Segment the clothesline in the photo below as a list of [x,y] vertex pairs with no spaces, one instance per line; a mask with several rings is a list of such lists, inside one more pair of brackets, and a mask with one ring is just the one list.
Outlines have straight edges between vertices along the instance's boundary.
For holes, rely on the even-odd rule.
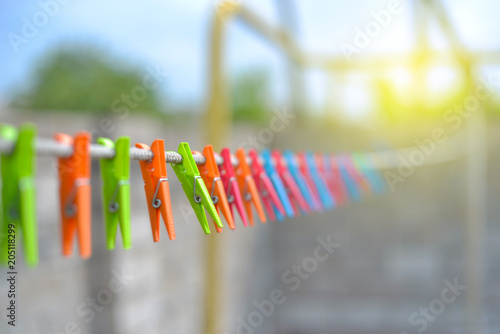
[[[364,154],[372,163],[370,167],[377,169],[386,169],[397,168],[399,165],[398,157],[403,156],[407,156],[418,147],[410,147],[396,150],[389,150],[370,152]],[[73,148],[51,139],[42,138],[38,138],[35,142],[37,154],[44,156],[55,156],[66,157],[71,156],[73,152]],[[449,150],[444,154],[429,156],[422,165],[430,165],[442,163],[454,160],[464,155],[463,150],[454,148],[453,150]],[[92,158],[101,159],[112,159],[115,155],[115,150],[96,144],[91,144],[90,151]],[[152,159],[154,155],[152,151],[148,150],[130,147],[130,159],[134,160],[145,161]],[[180,154],[173,152],[165,152],[166,163],[182,163],[182,157]],[[0,138],[0,153],[8,153],[12,151],[14,147],[14,143]],[[206,161],[205,157],[200,154],[193,154],[193,158],[198,165],[203,165]],[[222,165],[224,161],[222,157],[216,153],[216,160],[218,165]],[[238,159],[231,155],[231,162],[234,166],[238,165]],[[251,158],[247,158],[250,163]]]

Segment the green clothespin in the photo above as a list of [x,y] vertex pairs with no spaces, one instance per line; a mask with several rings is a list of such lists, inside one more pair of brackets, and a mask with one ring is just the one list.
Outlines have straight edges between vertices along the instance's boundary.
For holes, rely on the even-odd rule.
[[204,210],[205,207],[216,224],[221,228],[223,227],[221,220],[216,210],[211,197],[200,174],[188,143],[183,142],[178,146],[178,152],[183,158],[183,162],[180,164],[170,164],[181,183],[184,191],[206,235],[210,233],[208,222]]
[[5,264],[10,260],[8,251],[12,249],[9,242],[11,233],[9,233],[9,226],[15,225],[15,236],[22,235],[23,246],[27,265],[34,267],[38,264],[38,249],[36,215],[35,188],[34,182],[36,159],[36,152],[34,148],[34,141],[37,132],[35,126],[30,124],[22,126],[19,131],[14,127],[2,124],[0,127],[0,137],[14,143],[14,149],[10,154],[6,153],[1,154],[1,161],[0,163],[2,183],[2,220],[0,224],[0,261]]
[[107,247],[110,250],[115,248],[115,243],[118,223],[119,223],[122,236],[123,246],[125,250],[131,248],[131,224],[130,201],[130,185],[129,181],[130,171],[130,137],[121,137],[117,139],[116,144],[111,140],[106,138],[98,138],[98,144],[106,147],[115,149],[115,157],[111,159],[101,159],[100,163],[103,185],[103,192],[104,204],[103,208],[106,227]]

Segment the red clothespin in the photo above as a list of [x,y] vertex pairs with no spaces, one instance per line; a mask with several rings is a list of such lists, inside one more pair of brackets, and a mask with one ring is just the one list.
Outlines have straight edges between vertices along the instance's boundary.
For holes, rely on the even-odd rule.
[[313,200],[314,204],[314,208],[317,212],[323,210],[323,205],[319,196],[318,190],[310,172],[307,162],[306,153],[302,152],[298,154],[297,153],[297,157],[299,164],[300,169],[306,181],[311,192],[311,196]]
[[[206,145],[203,151],[203,155],[207,162],[203,165],[198,165],[198,169],[204,181],[208,191],[209,191],[213,202],[218,214],[221,210],[230,228],[235,230],[235,226],[231,211],[224,188],[224,185],[221,178],[218,166],[216,162],[214,150],[212,145]],[[214,222],[215,229],[218,233],[222,232],[222,229]],[[201,154],[201,153],[193,150],[193,153]]]
[[239,185],[247,214],[251,225],[254,225],[252,210],[252,202],[255,207],[260,219],[262,223],[266,223],[266,218],[260,197],[249,166],[246,159],[246,155],[244,149],[241,148],[236,151],[236,156],[239,162],[236,168],[236,175]]
[[332,182],[336,196],[339,198],[339,205],[347,202],[349,198],[348,190],[344,181],[341,174],[340,168],[338,164],[338,159],[336,156],[332,155],[329,160],[330,160],[331,169],[332,173]]
[[280,150],[273,150],[272,155],[276,164],[275,166],[278,173],[283,181],[283,183],[288,194],[296,215],[299,213],[298,207],[304,212],[310,212],[310,209],[305,198],[302,194],[299,187],[290,173],[287,167],[283,162],[282,156]]
[[244,226],[248,226],[247,217],[244,208],[240,190],[231,160],[231,156],[230,152],[228,148],[224,148],[221,152],[221,155],[224,161],[220,169],[221,177],[225,187],[227,197],[231,208],[231,212],[233,212],[233,206],[236,206],[237,209],[243,222]]
[[285,210],[271,181],[266,173],[264,168],[260,162],[259,157],[257,153],[254,149],[249,150],[249,155],[252,160],[251,168],[253,177],[256,184],[269,217],[272,221],[276,221],[276,215],[273,206],[277,209],[282,216],[286,216]]
[[316,153],[315,156],[316,163],[320,177],[326,185],[331,195],[334,199],[335,203],[340,203],[341,198],[339,198],[337,190],[335,184],[331,181],[333,181],[332,173],[328,159],[328,155],[320,153]]
[[[165,155],[164,140],[155,140],[151,146],[151,150],[155,156],[150,161],[139,161],[142,174],[150,219],[154,242],[158,242],[160,238],[160,213],[163,218],[170,239],[173,240],[176,238],[175,233],[170,196]],[[135,146],[141,149],[150,150],[148,145],[136,143]]]
[[91,257],[91,193],[90,178],[91,174],[90,153],[90,145],[91,137],[89,133],[85,132],[79,132],[74,139],[66,134],[59,133],[55,135],[55,140],[62,144],[73,147],[73,152],[71,156],[67,157],[62,157],[58,159],[58,172],[60,184],[60,206],[62,229],[62,248],[64,256],[71,256],[75,231],[77,234],[80,255],[84,258]]

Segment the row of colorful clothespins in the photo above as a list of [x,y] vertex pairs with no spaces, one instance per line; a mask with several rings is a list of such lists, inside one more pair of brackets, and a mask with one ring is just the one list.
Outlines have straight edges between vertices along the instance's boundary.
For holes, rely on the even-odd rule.
[[[218,164],[217,156],[212,146],[208,145],[200,152],[192,151],[187,143],[180,143],[177,153],[183,158],[171,165],[205,233],[209,234],[210,230],[205,211],[211,216],[217,232],[221,232],[223,227],[219,212],[223,215],[230,229],[235,229],[235,210],[245,226],[254,224],[254,209],[261,222],[281,220],[287,217],[333,208],[351,199],[360,201],[362,192],[382,192],[384,185],[382,179],[368,158],[362,154],[342,155],[285,152],[265,150],[259,154],[254,150],[237,149],[234,159],[227,147],[221,150],[222,164]],[[19,129],[3,124],[0,128],[0,138],[13,144],[13,150],[1,153],[2,199],[1,262],[6,263],[9,246],[9,225],[21,225],[26,262],[32,266],[38,263],[38,254],[34,178],[36,150],[34,142],[37,129],[31,125],[24,125]],[[91,135],[86,132],[80,132],[74,138],[65,134],[56,134],[54,138],[60,144],[73,148],[71,155],[58,157],[58,174],[60,185],[60,211],[62,230],[62,249],[65,256],[71,255],[75,233],[78,240],[80,255],[85,258],[91,256],[91,197],[90,180],[91,174],[90,159]],[[102,178],[107,247],[113,250],[119,224],[124,248],[131,248],[130,183],[130,137],[120,137],[115,141],[100,137],[97,144],[114,152],[111,158],[101,158],[100,165]],[[157,139],[150,146],[136,143],[135,148],[152,151],[153,158],[139,161],[143,179],[154,242],[160,240],[160,217],[162,217],[170,239],[176,238],[172,211],[165,154],[164,141]],[[192,154],[202,154],[205,160],[204,164],[197,165]]]

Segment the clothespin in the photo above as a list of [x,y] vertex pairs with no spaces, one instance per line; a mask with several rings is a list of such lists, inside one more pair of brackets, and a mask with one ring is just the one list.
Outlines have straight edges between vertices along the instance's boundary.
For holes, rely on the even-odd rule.
[[352,178],[346,167],[345,162],[345,158],[344,160],[342,156],[336,156],[335,160],[338,166],[340,173],[340,174],[345,185],[350,198],[360,202],[361,199],[361,195],[359,191],[358,187],[356,183]]
[[62,144],[73,147],[73,152],[71,156],[67,157],[62,157],[58,158],[60,187],[60,205],[62,226],[63,246],[63,255],[68,256],[72,254],[73,236],[76,231],[79,244],[79,250],[80,254],[83,258],[87,258],[91,256],[91,188],[90,184],[91,168],[90,144],[91,138],[89,132],[78,132],[74,139],[69,135],[60,133],[55,135],[55,140]]
[[311,195],[314,205],[316,211],[323,211],[323,205],[321,200],[319,194],[316,184],[312,176],[312,172],[311,172],[309,164],[307,161],[306,154],[304,153],[299,153],[297,156],[298,163],[302,174],[310,190]]
[[249,150],[249,155],[252,161],[251,168],[253,177],[256,184],[269,217],[274,222],[278,217],[281,221],[283,219],[285,214],[285,210],[273,185],[260,162],[259,157],[257,153],[254,149]]
[[319,164],[319,168],[323,173],[332,194],[336,204],[341,205],[345,202],[344,196],[343,183],[338,170],[337,166],[334,166],[331,161],[331,157],[327,154],[323,154],[325,155],[317,158],[322,162]]
[[369,182],[365,176],[360,172],[355,163],[354,160],[353,156],[350,154],[344,154],[343,157],[347,171],[356,183],[359,189],[368,192],[372,191],[371,190]]
[[[207,188],[211,195],[212,201],[218,213],[221,211],[225,218],[230,228],[231,229],[235,229],[235,225],[224,188],[224,185],[221,178],[218,166],[216,162],[214,150],[212,145],[206,145],[203,151],[203,155],[206,159],[206,163],[198,166],[199,171],[204,181]],[[218,233],[222,232],[222,229],[214,222],[215,228]],[[193,151],[194,155],[196,153],[201,154],[200,152]]]
[[284,156],[289,171],[299,188],[301,193],[304,197],[307,202],[307,205],[310,211],[315,210],[315,205],[312,197],[311,190],[306,180],[299,167],[298,161],[295,155],[291,150],[288,150],[283,153],[283,158]]
[[171,165],[174,171],[182,185],[184,191],[200,223],[205,234],[210,234],[210,230],[204,209],[206,209],[216,224],[219,228],[223,227],[221,220],[215,207],[212,201],[212,199],[200,174],[188,143],[184,142],[178,146],[178,153],[182,156],[183,160],[182,163],[172,163]]
[[342,175],[339,163],[337,157],[333,155],[328,159],[331,166],[332,173],[333,179],[337,189],[337,191],[339,194],[339,198],[341,198],[341,200],[339,204],[342,204],[348,202],[349,198],[349,192],[347,188],[347,185]]
[[[163,218],[170,239],[173,240],[176,238],[170,196],[165,156],[164,141],[157,139],[152,143],[151,147],[154,157],[148,161],[139,161],[142,175],[144,182],[144,186],[147,202],[154,242],[158,242],[160,238],[159,229],[160,231],[160,213]],[[136,143],[135,146],[140,149],[149,150],[150,148],[148,145]]]
[[301,192],[299,186],[290,172],[288,167],[283,161],[281,153],[279,150],[273,150],[272,155],[274,159],[276,165],[276,169],[278,174],[281,178],[290,200],[294,208],[295,214],[299,213],[297,206],[304,212],[309,212],[310,210],[309,206],[304,196]]
[[314,157],[317,166],[318,176],[326,187],[333,201],[334,205],[337,205],[338,201],[336,187],[332,184],[331,179],[331,170],[329,167],[328,157],[326,159],[324,154],[317,153]]
[[266,223],[267,219],[266,218],[261,200],[258,191],[257,187],[251,173],[250,167],[248,164],[246,155],[244,149],[241,148],[236,151],[236,156],[238,160],[238,165],[235,170],[239,186],[241,192],[247,215],[249,219],[251,225],[254,225],[252,209],[252,203],[255,207],[258,215],[262,223]]
[[315,156],[311,151],[306,154],[306,160],[308,164],[309,169],[319,195],[322,201],[323,205],[326,209],[330,209],[334,208],[335,204],[333,200],[332,196],[329,190],[326,185],[325,181],[322,179],[317,167],[316,162]]
[[35,267],[38,262],[38,251],[34,180],[36,160],[36,153],[34,149],[34,140],[36,136],[36,127],[32,125],[24,125],[19,130],[9,125],[0,125],[0,137],[14,143],[13,152],[1,154],[2,204],[2,219],[0,223],[0,262],[7,265],[9,261],[9,251],[15,250],[9,240],[17,234],[23,236],[23,245],[26,262],[29,266]]
[[120,229],[122,236],[123,248],[127,249],[131,248],[131,224],[130,201],[130,184],[129,180],[130,174],[130,137],[121,137],[117,139],[116,144],[112,140],[105,138],[98,138],[98,143],[103,146],[115,150],[115,156],[111,159],[101,159],[100,163],[103,186],[103,197],[104,201],[103,210],[106,227],[107,249],[114,249],[118,224],[120,225]]
[[221,152],[221,155],[224,161],[220,169],[221,177],[225,187],[226,193],[231,210],[232,213],[235,205],[243,222],[244,226],[248,225],[247,219],[240,190],[231,160],[231,156],[230,152],[228,148],[224,148]]
[[364,178],[368,180],[370,187],[374,192],[379,193],[383,192],[384,188],[384,183],[381,177],[378,172],[374,167],[372,161],[362,154],[358,153],[353,155],[354,163],[357,170],[364,175]]
[[295,214],[294,210],[290,201],[290,199],[285,187],[272,161],[271,153],[268,149],[262,150],[261,156],[264,162],[264,167],[275,188],[283,206],[288,217],[293,217]]

